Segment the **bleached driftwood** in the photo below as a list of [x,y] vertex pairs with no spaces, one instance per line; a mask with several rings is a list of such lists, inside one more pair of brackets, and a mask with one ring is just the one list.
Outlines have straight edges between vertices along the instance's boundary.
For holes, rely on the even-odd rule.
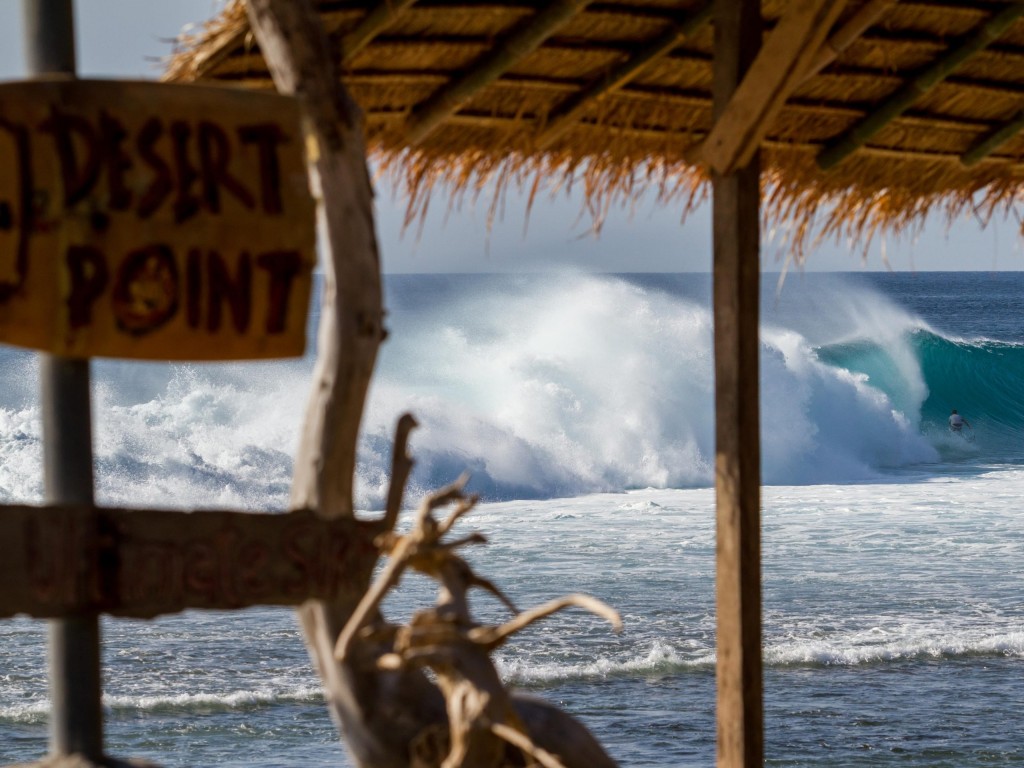
[[[360,768],[423,768],[440,765],[473,768],[502,765],[504,743],[516,744],[515,763],[542,761],[557,753],[566,768],[608,768],[614,764],[584,727],[551,705],[526,697],[509,696],[500,685],[486,652],[521,626],[564,605],[550,606],[497,628],[467,627],[463,637],[452,624],[451,646],[439,646],[429,661],[440,670],[446,653],[451,671],[438,675],[451,695],[447,703],[441,689],[427,678],[414,654],[406,660],[396,642],[420,642],[414,630],[388,629],[378,610],[379,601],[363,602],[379,554],[373,543],[377,533],[390,534],[397,519],[410,463],[404,446],[413,423],[410,416],[399,422],[391,489],[384,519],[362,527],[349,552],[350,588],[333,602],[309,602],[298,611],[309,649],[322,680],[327,704]],[[296,457],[291,504],[329,518],[354,517],[353,489],[356,445],[365,398],[384,331],[380,269],[374,225],[373,196],[363,144],[361,115],[338,81],[324,31],[310,0],[246,0],[251,27],[279,92],[298,96],[303,102],[312,177],[320,197],[324,278],[317,360],[304,429]],[[441,582],[456,609],[473,583]],[[340,660],[333,655],[346,624],[378,631],[351,631],[342,639]],[[462,499],[460,488],[433,498],[433,504]],[[458,568],[459,558],[439,556],[444,570]],[[456,728],[469,731],[448,740],[449,714]],[[467,750],[455,756],[446,745],[449,741]],[[463,615],[448,606],[437,617]],[[493,704],[481,697],[485,694],[498,697]],[[595,606],[572,598],[573,604]]]
[[[364,642],[391,644],[391,651],[380,655],[375,663],[381,671],[428,667],[433,671],[446,702],[448,721],[446,732],[435,725],[426,727],[413,742],[412,763],[419,768],[494,768],[517,764],[521,754],[545,768],[592,768],[615,765],[585,728],[569,716],[538,701],[519,699],[505,688],[489,655],[512,635],[543,618],[570,606],[581,607],[609,620],[617,631],[622,627],[618,614],[599,600],[575,593],[521,613],[497,585],[478,575],[455,551],[467,545],[487,542],[479,532],[444,541],[456,522],[473,508],[478,498],[464,493],[465,477],[426,498],[420,507],[413,530],[401,536],[389,529],[377,539],[390,560],[354,611],[336,643],[335,658],[344,665]],[[379,606],[409,568],[437,580],[440,592],[435,606],[417,612],[407,626],[397,627],[380,619]],[[509,621],[496,627],[477,624],[470,615],[468,593],[474,587],[490,593],[517,614]],[[434,519],[434,511],[453,504],[454,508],[444,521]],[[547,719],[543,728],[532,729],[526,720]],[[406,456],[398,479],[404,479],[411,462]],[[392,483],[390,498],[400,502],[401,496]],[[397,510],[389,507],[386,519],[393,524]],[[401,425],[396,443],[405,443]]]
[[[365,398],[384,331],[380,268],[374,225],[373,196],[363,143],[361,114],[338,82],[326,35],[310,0],[247,0],[246,6],[251,27],[279,92],[297,96],[303,102],[311,176],[319,194],[324,281],[316,363],[303,432],[296,456],[291,503],[294,508],[308,508],[327,518],[352,517],[356,444]],[[389,767],[407,766],[407,744],[427,722],[444,721],[444,699],[420,671],[382,673],[375,669],[373,648],[363,647],[349,663],[337,664],[332,653],[339,633],[369,583],[377,557],[372,530],[350,547],[350,590],[333,602],[309,602],[298,611],[310,653],[321,677],[329,708],[359,766]]]

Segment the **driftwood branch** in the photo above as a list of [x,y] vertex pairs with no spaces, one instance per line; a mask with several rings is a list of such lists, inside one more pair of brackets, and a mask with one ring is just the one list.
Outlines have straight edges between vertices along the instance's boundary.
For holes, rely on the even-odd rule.
[[[476,497],[465,494],[465,477],[426,498],[418,511],[413,530],[404,535],[382,537],[381,546],[389,551],[389,562],[359,604],[341,634],[334,653],[339,661],[347,661],[365,638],[386,636],[391,645],[376,658],[376,669],[395,673],[425,667],[432,669],[447,705],[447,736],[439,741],[435,724],[426,725],[416,741],[421,744],[433,738],[435,760],[416,763],[447,768],[499,768],[518,758],[508,755],[509,746],[529,760],[546,768],[614,766],[613,762],[581,725],[559,711],[546,707],[542,714],[529,708],[538,706],[518,699],[505,688],[488,654],[519,630],[566,607],[583,607],[609,620],[617,630],[622,627],[618,614],[599,600],[583,595],[573,594],[518,614],[512,602],[492,582],[478,575],[456,552],[460,547],[485,541],[479,533],[447,541],[442,540],[456,522],[476,505]],[[431,577],[440,584],[436,606],[417,612],[406,627],[388,627],[386,632],[374,631],[369,625],[385,596],[400,582],[401,576],[409,568]],[[517,613],[513,619],[499,626],[478,626],[469,612],[467,593],[474,587],[490,592]],[[436,522],[433,513],[448,504],[455,507],[443,522]],[[559,736],[550,739],[552,721],[560,723]],[[540,718],[548,725],[537,727],[535,719]],[[532,728],[523,719],[535,718]]]
[[580,607],[609,620],[616,632],[621,631],[622,625],[618,613],[599,600],[583,594],[574,594],[550,601],[542,605],[519,614],[512,620],[496,627],[478,627],[469,631],[468,635],[471,640],[490,650],[499,647],[513,634],[543,618],[569,607]]
[[[314,192],[319,195],[324,284],[313,385],[295,463],[291,503],[294,508],[307,508],[326,518],[354,518],[353,498],[357,441],[365,400],[384,330],[380,268],[374,223],[373,196],[363,143],[361,114],[338,81],[324,30],[311,0],[248,0],[246,6],[251,27],[279,91],[301,99],[307,124],[306,140]],[[419,669],[387,673],[376,669],[376,641],[368,639],[342,664],[333,659],[339,634],[371,579],[378,552],[369,533],[350,542],[352,557],[348,590],[332,603],[310,601],[298,611],[308,647],[323,682],[325,698],[358,766],[403,767],[409,765],[409,745],[427,724],[445,722],[444,699]],[[379,616],[365,619],[380,624]]]
[[392,470],[387,499],[385,515],[382,524],[387,532],[393,531],[398,519],[403,500],[405,487],[414,464],[408,453],[408,441],[411,430],[417,426],[417,422],[411,414],[406,413],[401,416],[397,423],[392,462]]
[[[358,765],[364,768],[485,768],[535,761],[549,768],[610,768],[614,763],[581,724],[548,704],[516,697],[505,690],[488,655],[489,649],[472,639],[469,632],[478,628],[469,614],[467,593],[473,587],[488,591],[514,610],[513,603],[455,553],[462,547],[485,541],[477,534],[445,542],[441,540],[477,502],[465,489],[466,477],[426,498],[418,511],[414,531],[401,537],[393,532],[412,462],[407,453],[407,438],[416,422],[405,416],[396,429],[392,482],[383,519],[351,542],[351,582],[336,601],[307,603],[299,613],[310,651],[323,681],[326,701]],[[381,281],[374,223],[372,193],[361,134],[361,116],[338,82],[323,29],[310,0],[247,0],[248,19],[279,91],[298,96],[304,103],[312,178],[321,199],[322,241],[325,249],[324,288],[313,389],[295,465],[291,504],[329,518],[354,518],[353,494],[356,446],[362,413],[378,349],[384,337]],[[379,613],[382,601],[409,567],[438,581],[438,605],[415,616],[407,628],[388,624]],[[499,639],[559,608],[542,607],[493,630]],[[381,551],[391,558],[376,581],[369,583]],[[433,512],[454,504],[447,518],[438,523]],[[436,686],[423,672],[424,665],[436,673]]]
[[523,753],[537,761],[544,768],[566,768],[554,755],[537,746],[519,731],[502,723],[493,723],[490,727],[494,734],[521,750]]

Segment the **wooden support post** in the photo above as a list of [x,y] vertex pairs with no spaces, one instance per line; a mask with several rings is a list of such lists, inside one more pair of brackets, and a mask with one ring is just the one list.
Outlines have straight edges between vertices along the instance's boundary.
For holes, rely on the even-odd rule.
[[[759,287],[760,281],[759,236],[759,151],[747,165],[727,175],[713,174],[713,285],[716,394],[717,618],[717,727],[719,768],[752,768],[763,764],[763,725],[761,635],[759,369]],[[759,49],[761,31],[760,0],[716,0],[715,24],[714,105],[716,119],[731,98]]]
[[[103,761],[103,733],[99,618],[94,612],[49,622],[49,671],[51,706],[50,727],[50,750],[53,755],[77,754],[94,763]],[[93,485],[89,362],[43,354],[40,363],[44,458],[44,491],[47,503],[92,505]],[[23,6],[26,29],[26,48],[29,74],[33,76],[60,75],[75,77],[76,59],[72,0],[24,0]]]
[[383,336],[383,303],[378,251],[374,224],[373,195],[362,137],[362,115],[339,83],[319,18],[308,2],[284,0],[248,0],[249,21],[279,92],[301,97],[308,122],[313,182],[318,187],[324,251],[324,285],[313,392],[295,466],[292,507],[314,509],[324,517],[352,517],[356,446],[365,397]]
[[[295,461],[291,501],[293,508],[308,508],[327,518],[352,518],[357,436],[378,349],[384,337],[382,288],[374,220],[373,195],[362,136],[361,114],[338,81],[324,30],[311,0],[247,0],[248,18],[279,92],[298,95],[304,102],[308,123],[307,140],[314,179],[319,186],[324,260],[324,284],[316,363],[304,427]],[[418,669],[391,673],[378,672],[372,662],[360,667],[360,658],[336,663],[333,653],[339,634],[370,582],[378,553],[369,535],[352,562],[347,584],[332,602],[310,601],[298,611],[311,655],[323,682],[326,701],[359,766],[405,765],[411,740],[429,723],[444,722],[444,702],[437,690]]]

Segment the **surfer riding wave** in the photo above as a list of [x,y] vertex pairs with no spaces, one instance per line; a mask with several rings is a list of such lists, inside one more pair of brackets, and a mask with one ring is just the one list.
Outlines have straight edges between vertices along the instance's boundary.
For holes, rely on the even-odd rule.
[[973,428],[967,420],[957,412],[957,409],[953,409],[949,418],[949,428],[951,432],[958,434],[964,434],[962,429],[966,426],[969,430],[973,431]]

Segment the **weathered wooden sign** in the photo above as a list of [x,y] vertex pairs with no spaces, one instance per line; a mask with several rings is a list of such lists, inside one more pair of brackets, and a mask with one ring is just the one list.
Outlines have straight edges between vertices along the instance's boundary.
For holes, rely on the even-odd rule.
[[372,540],[378,531],[376,524],[344,519],[327,521],[306,510],[272,515],[225,511],[192,512],[101,508],[11,506],[0,507],[0,618],[24,614],[44,619],[93,612],[143,618],[190,609],[231,609],[257,605],[298,605],[308,599],[333,600],[360,586],[351,584],[351,573],[366,571],[378,554]]
[[0,84],[0,341],[74,357],[94,356],[194,360],[284,357],[302,354],[315,254],[314,206],[308,187],[299,109],[293,98],[228,89],[135,82],[56,80]]

